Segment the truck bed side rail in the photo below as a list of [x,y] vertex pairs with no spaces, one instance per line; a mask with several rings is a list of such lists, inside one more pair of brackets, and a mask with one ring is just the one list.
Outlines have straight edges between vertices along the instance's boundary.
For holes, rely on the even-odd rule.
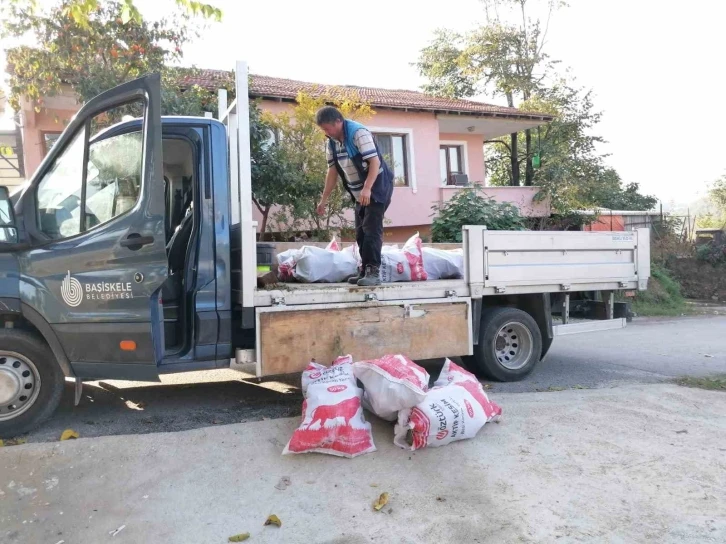
[[483,226],[465,226],[464,231],[465,252],[467,257],[467,279],[470,285],[472,298],[495,294],[510,294],[532,292],[587,291],[629,289],[646,290],[650,271],[650,232],[648,228],[620,232],[489,231]]

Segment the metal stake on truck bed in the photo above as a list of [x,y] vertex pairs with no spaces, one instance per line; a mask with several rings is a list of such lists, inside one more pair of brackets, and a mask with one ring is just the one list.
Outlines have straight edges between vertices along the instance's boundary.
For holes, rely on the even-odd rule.
[[240,223],[239,242],[241,262],[232,264],[233,267],[239,265],[241,286],[240,284],[242,308],[242,327],[246,329],[254,329],[254,295],[256,284],[256,236],[257,222],[253,220],[251,180],[251,162],[249,112],[248,68],[246,62],[237,60],[235,74],[236,96],[229,108],[222,112],[223,107],[226,103],[226,93],[219,98],[224,97],[219,106],[220,121],[227,127],[229,141],[230,189],[230,224]]

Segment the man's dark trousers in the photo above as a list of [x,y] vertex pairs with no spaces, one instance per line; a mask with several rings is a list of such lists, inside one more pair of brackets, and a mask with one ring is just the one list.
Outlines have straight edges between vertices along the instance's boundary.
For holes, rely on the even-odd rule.
[[368,206],[362,206],[356,202],[355,215],[356,239],[361,256],[362,264],[362,271],[364,274],[367,266],[381,267],[381,253],[383,241],[383,224],[384,214],[390,204],[390,200],[384,204],[371,200]]

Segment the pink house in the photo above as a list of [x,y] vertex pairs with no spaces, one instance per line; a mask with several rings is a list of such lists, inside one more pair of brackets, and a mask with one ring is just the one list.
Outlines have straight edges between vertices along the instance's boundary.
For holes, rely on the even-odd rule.
[[[446,201],[468,184],[485,182],[484,141],[537,126],[552,120],[551,116],[473,101],[439,98],[413,91],[355,87],[343,87],[356,91],[360,99],[369,103],[376,113],[364,123],[374,134],[382,151],[392,159],[397,185],[387,216],[386,238],[390,241],[404,240],[417,230],[424,236],[430,232],[431,205]],[[52,143],[79,106],[71,93],[45,99],[43,113],[37,113],[31,103],[24,104],[21,114],[25,170],[29,176],[34,172]],[[252,75],[250,83],[250,98],[259,99],[262,110],[278,113],[292,108],[300,90],[313,95],[326,91],[327,86],[271,77]],[[494,199],[514,203],[525,216],[549,216],[548,202],[535,202],[538,187],[485,187],[485,193]],[[215,92],[229,81],[230,72],[203,69],[197,75],[184,79],[183,85],[196,84]]]

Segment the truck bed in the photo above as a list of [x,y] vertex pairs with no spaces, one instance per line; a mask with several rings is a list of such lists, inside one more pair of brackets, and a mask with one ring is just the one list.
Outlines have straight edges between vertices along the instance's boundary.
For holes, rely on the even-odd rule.
[[[268,289],[254,289],[254,307],[356,303],[454,298],[477,298],[501,294],[549,293],[587,291],[645,290],[650,275],[649,256],[650,242],[648,229],[626,232],[579,232],[489,231],[484,226],[464,227],[464,278],[459,280],[442,280],[386,284],[373,288],[363,288],[345,284],[281,284]],[[242,298],[242,284],[240,272],[241,256],[235,245],[238,235],[232,234],[234,271],[232,280],[234,300],[240,304]],[[306,244],[298,243],[277,245],[276,252]],[[424,244],[445,249],[460,247],[456,244]]]

